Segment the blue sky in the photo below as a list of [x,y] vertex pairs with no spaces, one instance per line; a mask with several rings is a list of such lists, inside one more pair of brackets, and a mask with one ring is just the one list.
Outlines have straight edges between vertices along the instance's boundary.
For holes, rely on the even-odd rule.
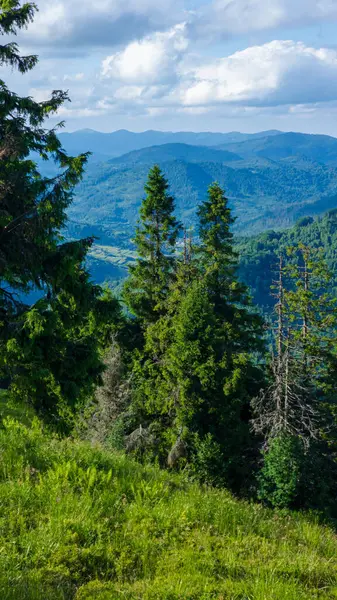
[[255,131],[277,129],[337,135],[337,0],[52,0],[38,0],[39,12],[33,24],[17,38],[23,52],[40,54],[40,63],[34,71],[23,76],[7,72],[5,78],[12,89],[44,100],[53,89],[68,89],[72,102],[61,110],[58,118],[66,120],[66,130],[89,128],[107,131],[123,128],[139,131],[146,129],[212,131]]

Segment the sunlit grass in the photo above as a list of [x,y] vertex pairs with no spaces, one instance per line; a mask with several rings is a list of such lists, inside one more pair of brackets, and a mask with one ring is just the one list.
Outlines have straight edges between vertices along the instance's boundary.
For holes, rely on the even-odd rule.
[[206,600],[210,599],[255,600],[301,600],[337,598],[337,538],[332,528],[321,526],[315,518],[299,514],[278,514],[255,504],[238,501],[225,491],[203,489],[187,483],[180,477],[149,467],[142,467],[120,454],[111,454],[80,442],[52,438],[43,433],[37,421],[30,428],[8,419],[0,433],[0,600],[106,600],[121,599]]

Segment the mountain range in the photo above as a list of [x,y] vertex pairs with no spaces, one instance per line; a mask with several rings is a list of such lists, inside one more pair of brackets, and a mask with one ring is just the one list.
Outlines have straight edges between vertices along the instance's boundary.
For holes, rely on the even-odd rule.
[[[88,164],[82,183],[77,187],[73,203],[69,210],[68,237],[73,238],[95,235],[98,239],[91,253],[89,263],[93,278],[100,282],[107,280],[115,282],[125,277],[127,264],[136,257],[131,241],[144,191],[144,186],[149,169],[156,163],[160,165],[169,181],[171,192],[175,196],[177,215],[187,227],[194,227],[196,219],[196,207],[206,196],[208,187],[215,179],[224,187],[236,218],[235,231],[241,258],[240,269],[241,276],[250,287],[255,301],[261,306],[270,306],[269,289],[271,268],[280,247],[284,247],[289,243],[308,240],[323,246],[333,268],[337,269],[337,219],[332,209],[337,208],[337,139],[329,136],[273,131],[254,134],[230,133],[176,133],[149,131],[142,133],[119,131],[109,134],[85,130],[61,135],[61,141],[67,151],[73,154],[89,150],[93,152]],[[329,216],[320,218],[327,210]]]
[[[195,225],[196,207],[205,198],[208,186],[216,180],[224,187],[237,220],[235,227],[237,233],[246,235],[258,233],[267,229],[279,229],[293,225],[300,217],[318,215],[337,206],[337,139],[332,137],[297,133],[263,132],[259,134],[183,133],[148,132],[137,134],[122,131],[109,134],[84,131],[71,134],[62,134],[62,142],[67,150],[75,153],[89,149],[94,151],[93,159],[89,161],[84,179],[76,190],[74,201],[69,211],[69,232],[75,237],[91,233],[100,238],[102,244],[129,248],[144,193],[143,189],[150,167],[156,163],[160,165],[169,181],[172,194],[176,197],[177,216],[189,227]],[[140,148],[133,147],[154,141],[164,142]],[[133,148],[130,152],[117,156],[127,145]],[[104,158],[96,151],[96,147],[108,153]],[[91,145],[85,142],[92,138]],[[221,139],[222,143],[213,145]],[[186,138],[190,143],[182,142]]]
[[189,132],[167,132],[150,130],[148,131],[137,133],[125,130],[120,130],[109,133],[98,132],[91,129],[84,129],[70,133],[66,132],[59,135],[63,146],[70,154],[78,154],[84,151],[89,151],[93,153],[93,160],[98,161],[106,157],[110,157],[120,156],[129,152],[152,146],[165,144],[180,143],[191,145],[204,146],[216,146],[222,144],[236,143],[251,139],[257,139],[261,137],[269,137],[282,133],[276,130],[272,130],[253,134],[246,134],[238,132],[223,133],[203,132],[199,133]]

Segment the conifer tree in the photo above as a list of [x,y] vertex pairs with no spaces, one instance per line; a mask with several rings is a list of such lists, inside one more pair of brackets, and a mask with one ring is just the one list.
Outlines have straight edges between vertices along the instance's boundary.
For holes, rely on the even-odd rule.
[[[48,101],[38,103],[29,97],[21,98],[7,88],[4,81],[0,80],[0,264],[0,280],[7,285],[1,285],[0,300],[2,313],[16,308],[17,302],[14,290],[28,291],[32,284],[41,287],[44,269],[43,262],[47,253],[54,250],[60,241],[59,232],[66,219],[65,211],[72,199],[72,188],[80,179],[88,155],[83,154],[76,158],[70,158],[63,151],[55,130],[44,130],[43,125],[46,118],[56,113],[58,109],[68,98],[64,92],[56,91]],[[17,0],[0,0],[0,34],[16,34],[18,29],[27,26],[32,19],[36,8],[34,4],[28,3],[21,6]],[[18,68],[20,72],[24,73],[34,67],[37,61],[37,56],[21,57],[15,43],[0,45],[0,64]],[[29,157],[33,152],[37,153],[44,159],[52,158],[63,170],[56,178],[41,177],[35,164]]]
[[124,288],[124,298],[128,308],[136,316],[145,324],[156,321],[166,310],[165,305],[169,287],[173,274],[175,245],[181,228],[173,214],[174,208],[174,200],[168,191],[168,183],[159,167],[155,165],[150,171],[145,188],[146,195],[140,210],[140,221],[136,231],[135,242],[139,257],[134,265],[129,268],[130,274]]
[[234,291],[233,282],[237,261],[237,257],[233,248],[233,236],[231,228],[235,221],[231,214],[227,199],[222,189],[218,183],[214,183],[209,187],[208,194],[208,198],[202,203],[198,209],[200,245],[200,252],[201,260],[209,289],[217,311],[224,311],[224,301],[224,297],[227,301]]
[[[57,136],[57,129],[44,129],[45,120],[56,113],[68,97],[63,91],[54,91],[48,101],[37,102],[30,97],[21,97],[9,90],[4,81],[0,79],[0,378],[10,379],[11,393],[30,402],[49,420],[62,421],[61,411],[68,414],[99,379],[102,368],[99,353],[98,332],[108,314],[116,309],[115,302],[110,300],[100,307],[101,291],[91,283],[83,264],[87,252],[93,239],[64,243],[61,233],[66,221],[66,211],[72,200],[73,189],[80,179],[87,159],[87,153],[72,159],[64,152]],[[29,25],[37,9],[34,3],[20,4],[19,0],[0,0],[0,35],[16,35],[18,30]],[[21,56],[17,44],[13,42],[0,45],[0,66],[17,68],[23,75],[37,64],[37,56]],[[44,160],[51,160],[60,168],[57,176],[51,178],[42,176],[32,157],[37,155]],[[32,305],[27,301],[27,296],[33,290],[40,299]]]
[[336,370],[336,299],[328,289],[332,277],[319,249],[312,249],[301,244],[296,247],[288,248],[288,263],[284,265],[284,260],[281,256],[276,296],[278,301],[276,306],[277,318],[275,349],[271,366],[271,385],[256,402],[256,418],[254,422],[257,431],[264,433],[267,439],[283,434],[299,436],[307,448],[311,441],[319,438],[325,427],[322,409],[328,399],[332,399],[334,394],[334,381]]
[[176,277],[169,290],[167,313],[146,329],[144,352],[136,362],[135,377],[137,384],[136,402],[143,418],[156,423],[163,461],[172,447],[177,448],[183,441],[186,446],[184,458],[203,480],[225,483],[236,489],[240,488],[250,468],[249,457],[254,445],[249,432],[249,400],[259,389],[262,383],[262,374],[252,355],[261,349],[261,322],[249,305],[245,288],[235,279],[235,260],[230,229],[233,221],[221,188],[215,183],[210,189],[208,199],[199,209],[201,246],[196,249],[196,254],[187,252],[187,243],[181,258],[177,259]]

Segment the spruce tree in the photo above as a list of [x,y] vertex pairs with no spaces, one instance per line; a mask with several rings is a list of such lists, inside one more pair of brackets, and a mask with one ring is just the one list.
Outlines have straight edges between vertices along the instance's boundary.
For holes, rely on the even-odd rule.
[[226,302],[232,296],[235,289],[233,284],[237,262],[237,257],[233,248],[233,236],[231,228],[235,221],[231,214],[227,199],[222,189],[218,183],[214,183],[209,187],[208,194],[208,198],[199,206],[198,211],[200,244],[200,255],[210,294],[218,311],[224,311]]
[[[65,153],[57,136],[57,128],[47,130],[44,126],[45,120],[56,113],[68,97],[63,91],[54,91],[48,101],[36,102],[32,97],[21,97],[10,91],[1,78],[0,86],[0,379],[5,378],[13,395],[30,402],[48,420],[60,423],[74,408],[99,380],[102,367],[98,334],[101,326],[104,332],[111,314],[115,313],[116,306],[114,300],[101,304],[101,290],[91,283],[83,263],[93,239],[66,243],[60,234],[66,222],[66,211],[72,200],[74,186],[80,181],[87,158],[86,153],[72,159]],[[29,2],[21,6],[19,0],[0,0],[0,35],[14,35],[33,20],[37,6]],[[21,56],[17,45],[13,42],[0,45],[0,65],[18,69],[23,75],[37,64],[37,56]],[[43,177],[34,161],[34,156],[53,161],[60,169],[55,177]],[[32,290],[39,299],[32,306],[27,298]]]
[[124,287],[124,299],[129,310],[146,325],[157,320],[166,310],[165,305],[169,288],[173,275],[175,245],[181,227],[174,216],[174,200],[168,191],[168,183],[159,167],[155,165],[150,171],[145,188],[146,195],[140,210],[140,221],[136,231],[135,242],[139,258],[129,269],[130,275]]
[[261,350],[262,322],[250,306],[246,290],[235,278],[235,254],[232,247],[232,235],[230,229],[233,221],[221,188],[215,183],[210,189],[208,200],[200,207],[200,246],[192,253],[187,252],[187,243],[181,257],[177,259],[176,277],[169,290],[166,314],[146,329],[144,351],[135,363],[136,399],[138,409],[144,420],[156,424],[160,454],[163,462],[169,453],[171,466],[173,449],[186,447],[183,459],[199,478],[209,482],[225,483],[238,491],[248,480],[255,448],[250,432],[249,417],[249,402],[262,386],[262,372],[253,354]]
[[304,446],[308,447],[312,440],[318,439],[328,424],[324,422],[328,415],[323,409],[330,400],[334,403],[336,363],[336,299],[329,290],[332,277],[319,249],[312,249],[303,245],[287,249],[288,261],[286,265],[281,256],[276,296],[278,300],[276,307],[277,321],[275,336],[273,358],[271,362],[271,384],[256,402],[256,418],[254,422],[257,431],[264,433],[267,439],[283,434],[294,435],[301,438]]

